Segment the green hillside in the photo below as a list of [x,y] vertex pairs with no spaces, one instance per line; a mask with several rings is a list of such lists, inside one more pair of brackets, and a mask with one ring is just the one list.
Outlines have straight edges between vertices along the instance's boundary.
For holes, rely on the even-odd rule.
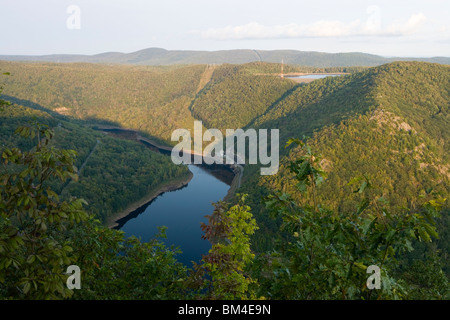
[[[359,68],[332,68],[324,71],[352,73],[344,76],[321,79],[305,85],[278,78],[280,64],[254,63],[239,65],[171,67],[143,67],[84,64],[57,64],[0,62],[0,69],[11,71],[11,76],[5,77],[4,95],[15,102],[53,111],[55,116],[64,115],[72,122],[77,119],[85,123],[102,123],[134,129],[167,142],[173,129],[192,128],[193,120],[202,120],[205,126],[211,128],[280,128],[280,145],[292,137],[311,136],[311,143],[318,152],[323,154],[333,190],[323,188],[323,198],[333,205],[343,202],[342,194],[346,192],[345,184],[356,175],[373,174],[376,181],[395,205],[408,205],[422,191],[432,187],[448,191],[445,186],[448,178],[448,85],[449,81],[448,66],[416,62],[398,62],[357,72]],[[282,186],[286,174],[283,166],[278,175],[260,179],[254,166],[245,169],[245,177],[255,189],[251,194],[260,195],[267,186]],[[287,66],[285,72],[323,72],[321,68]],[[295,152],[281,151],[285,162],[296,156]],[[259,199],[256,195],[255,205],[260,208]],[[332,168],[339,168],[339,172],[334,172]]]
[[[280,128],[280,145],[284,145],[290,137],[301,138],[305,135],[311,137],[309,144],[323,159],[321,164],[328,175],[327,181],[318,190],[321,204],[347,211],[355,201],[349,195],[353,189],[346,184],[354,177],[367,175],[377,188],[373,192],[385,198],[393,208],[414,207],[421,196],[432,190],[448,198],[449,192],[449,133],[450,66],[413,62],[400,62],[381,66],[348,76],[322,79],[296,89],[261,116],[254,120],[251,126],[263,128]],[[281,168],[277,175],[260,177],[258,169],[251,166],[246,167],[243,191],[250,193],[253,197],[252,207],[260,210],[260,224],[277,228],[263,213],[260,197],[278,189],[297,194],[290,182],[292,177],[287,168],[288,161],[298,158],[300,149],[282,149]],[[268,238],[262,235],[262,242]]]
[[206,127],[224,129],[228,128],[235,129],[243,127],[250,123],[252,119],[264,113],[266,109],[282,97],[285,92],[291,89],[295,86],[294,82],[287,80],[283,80],[272,75],[257,75],[253,74],[247,70],[247,66],[230,66],[227,65],[216,68],[210,81],[197,96],[194,102],[191,106],[192,113],[195,118],[203,121]]
[[57,113],[94,123],[103,123],[137,130],[163,140],[170,140],[170,133],[177,128],[189,128],[193,126],[193,118],[188,108],[197,91],[200,79],[205,70],[205,66],[169,67],[149,67],[115,66],[84,64],[15,63],[7,62],[0,62],[0,69],[9,71],[12,75],[5,78],[4,95],[38,104]]
[[6,148],[18,147],[27,150],[34,148],[34,143],[13,133],[18,127],[35,121],[49,126],[54,132],[53,146],[58,148],[75,150],[77,154],[75,165],[79,169],[77,182],[73,181],[63,184],[54,180],[51,184],[52,188],[58,192],[64,200],[73,197],[83,198],[88,202],[87,211],[106,223],[116,215],[127,209],[131,204],[140,201],[159,189],[162,185],[176,180],[187,179],[190,173],[186,166],[175,166],[168,157],[151,151],[140,144],[111,137],[88,128],[60,118],[56,118],[45,112],[18,105],[11,105],[0,111],[0,144],[2,152]]
[[[223,65],[215,67],[210,80],[197,95],[190,107],[194,118],[202,120],[207,128],[218,128],[223,130],[228,128],[233,129],[241,128],[250,125],[257,118],[263,115],[270,109],[291,94],[295,88],[302,85],[287,78],[281,79],[280,74],[282,66],[278,63],[266,63],[257,62],[240,65]],[[283,65],[283,74],[310,73],[355,73],[367,69],[360,67],[339,67],[321,68],[301,66]]]

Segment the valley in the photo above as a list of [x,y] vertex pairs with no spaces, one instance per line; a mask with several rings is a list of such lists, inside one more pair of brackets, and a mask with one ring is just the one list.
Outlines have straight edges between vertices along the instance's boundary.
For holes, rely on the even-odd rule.
[[[124,231],[127,238],[133,235],[152,245],[157,226],[168,225],[167,238],[160,245],[178,245],[188,253],[177,260],[188,266],[191,260],[198,260],[212,248],[202,237],[203,231],[209,229],[200,226],[212,220],[204,217],[221,211],[210,204],[226,200],[229,207],[239,205],[242,193],[258,228],[251,235],[251,250],[262,257],[278,248],[280,242],[290,243],[292,235],[280,229],[284,222],[278,217],[273,217],[266,202],[271,195],[281,192],[301,206],[323,212],[331,210],[350,216],[362,196],[349,183],[357,177],[366,177],[374,187],[366,191],[367,197],[379,197],[392,215],[419,208],[426,197],[449,198],[449,133],[450,65],[412,61],[401,61],[375,66],[333,67],[284,65],[284,77],[279,76],[280,64],[263,62],[212,65],[200,64],[156,66],[85,63],[23,62],[0,61],[0,70],[11,73],[2,77],[3,89],[1,98],[12,103],[1,111],[0,140],[3,148],[31,148],[34,144],[13,134],[16,127],[29,121],[40,121],[55,132],[51,146],[75,150],[78,180],[47,182],[61,198],[68,201],[74,197],[85,199],[84,209],[112,232],[116,228]],[[275,175],[264,176],[260,174],[261,165],[245,163],[245,167],[216,165],[212,167],[175,165],[169,155],[176,142],[170,140],[172,132],[181,127],[193,132],[195,121],[202,121],[204,129],[217,128],[223,133],[230,128],[255,129],[278,129],[280,134],[280,171]],[[292,138],[298,138],[307,142],[321,160],[319,164],[326,178],[314,191],[314,203],[292,183],[296,178],[291,164],[304,155],[304,148],[284,145]],[[436,244],[441,252],[448,252],[448,202],[440,210],[442,217],[437,227],[443,236]],[[439,254],[439,263],[448,267],[448,254]],[[312,79],[297,78],[294,82],[288,77],[309,75]],[[367,210],[369,217],[378,211],[375,207]],[[266,285],[264,275],[259,275],[262,286]]]

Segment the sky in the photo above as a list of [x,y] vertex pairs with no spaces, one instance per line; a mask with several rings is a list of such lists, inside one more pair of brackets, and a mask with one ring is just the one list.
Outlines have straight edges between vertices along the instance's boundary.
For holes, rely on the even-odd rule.
[[0,54],[19,55],[70,54],[95,54],[105,52],[132,52],[151,47],[157,47],[172,50],[209,50],[251,49],[264,50],[289,49],[305,51],[338,52],[364,52],[390,57],[415,57],[450,56],[450,0],[371,0],[345,0],[341,1],[311,0],[307,1],[297,0],[230,0],[224,1],[206,0],[23,0],[0,0]]

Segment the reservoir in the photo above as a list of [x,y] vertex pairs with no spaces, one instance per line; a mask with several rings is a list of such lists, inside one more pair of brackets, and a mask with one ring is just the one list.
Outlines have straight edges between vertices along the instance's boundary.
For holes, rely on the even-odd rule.
[[206,215],[211,215],[214,209],[212,203],[223,199],[230,188],[229,184],[218,178],[214,171],[202,166],[188,165],[189,170],[193,173],[193,177],[189,183],[180,189],[162,194],[150,202],[118,221],[119,225],[117,228],[125,232],[125,238],[135,236],[143,242],[147,242],[154,238],[158,231],[157,227],[166,226],[167,239],[162,240],[168,246],[173,245],[183,251],[176,258],[190,268],[192,266],[191,261],[198,263],[202,254],[207,254],[211,246],[209,242],[201,239],[203,232],[200,226],[201,222],[207,223]]

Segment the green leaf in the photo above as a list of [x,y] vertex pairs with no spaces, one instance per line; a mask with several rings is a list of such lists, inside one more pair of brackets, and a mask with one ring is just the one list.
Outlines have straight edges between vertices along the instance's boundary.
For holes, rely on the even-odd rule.
[[365,180],[361,185],[359,189],[359,193],[363,193],[366,188],[368,185],[368,184]]
[[358,268],[364,271],[368,270],[367,269],[367,266],[360,262],[355,262],[354,265]]
[[31,288],[31,284],[30,282],[26,282],[23,288],[24,295],[25,294],[27,294]]
[[304,146],[304,144],[300,139],[296,138],[290,138],[287,142],[285,146],[285,148],[287,148],[293,143],[294,143],[302,147]]
[[35,260],[36,256],[35,258],[35,255],[32,255],[28,256],[28,257],[26,261],[28,264],[32,264]]

